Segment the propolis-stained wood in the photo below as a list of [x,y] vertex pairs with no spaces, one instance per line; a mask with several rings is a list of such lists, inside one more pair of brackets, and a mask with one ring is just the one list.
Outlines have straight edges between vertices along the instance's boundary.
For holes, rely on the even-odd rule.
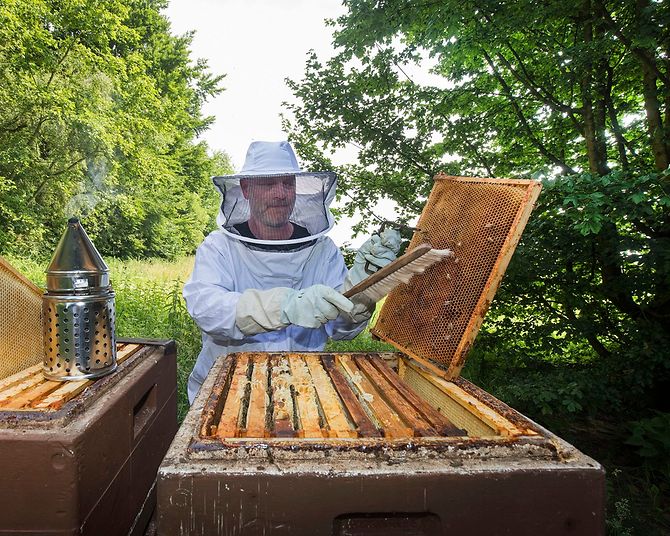
[[[94,384],[94,380],[70,381],[65,382],[49,380],[43,376],[41,363],[16,373],[0,381],[0,410],[55,410],[89,387]],[[121,363],[130,357],[142,347],[138,344],[119,343],[117,347],[117,364]]]
[[413,393],[378,354],[316,354],[252,353],[225,357],[226,363],[205,409],[201,430],[203,438],[219,438],[224,441],[239,438],[289,438],[320,439],[330,437],[382,437],[397,439],[417,437],[461,436],[466,433],[455,426],[443,415]]
[[158,467],[177,429],[176,404],[176,359],[174,342],[166,341],[134,341],[119,342],[119,366],[114,373],[96,380],[56,382],[43,379],[40,365],[28,368],[0,381],[0,472],[2,479],[0,490],[0,534],[17,534],[114,536],[121,535],[137,536],[143,534],[155,507],[155,480]]

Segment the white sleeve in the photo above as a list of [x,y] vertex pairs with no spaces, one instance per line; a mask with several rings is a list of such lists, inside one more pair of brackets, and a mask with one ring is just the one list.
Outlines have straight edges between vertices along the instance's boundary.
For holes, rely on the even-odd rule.
[[246,336],[236,327],[236,307],[241,293],[234,291],[235,286],[234,279],[236,275],[229,270],[232,263],[226,261],[225,255],[216,247],[211,235],[197,249],[194,267],[191,276],[184,286],[183,295],[186,301],[187,310],[201,330],[215,338],[242,339]]

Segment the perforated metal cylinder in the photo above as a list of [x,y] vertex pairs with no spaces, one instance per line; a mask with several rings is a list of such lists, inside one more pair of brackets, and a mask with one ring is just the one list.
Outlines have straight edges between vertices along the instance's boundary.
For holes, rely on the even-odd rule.
[[45,358],[43,365],[43,373],[47,378],[57,380],[76,380],[97,378],[113,372],[116,368],[115,323],[115,315],[114,292],[102,296],[56,296],[44,294],[43,301],[44,335]]

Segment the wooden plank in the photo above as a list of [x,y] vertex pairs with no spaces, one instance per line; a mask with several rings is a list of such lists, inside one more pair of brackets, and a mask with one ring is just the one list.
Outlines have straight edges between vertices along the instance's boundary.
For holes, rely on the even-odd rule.
[[358,437],[358,432],[352,426],[346,416],[346,409],[342,406],[339,396],[322,365],[318,355],[305,355],[305,361],[312,377],[315,388],[329,429],[328,433],[329,437]]
[[90,381],[69,381],[65,382],[60,382],[63,384],[38,403],[34,405],[35,408],[40,409],[50,409],[57,410],[64,404],[75,396],[83,391],[93,382]]
[[3,407],[10,402],[12,398],[27,390],[30,390],[45,380],[42,374],[38,371],[25,379],[19,383],[17,383],[0,393],[0,407]]
[[[0,384],[0,406],[4,409],[20,409],[28,405],[32,408],[39,409],[59,409],[66,402],[81,392],[95,381],[86,379],[61,381],[47,380],[41,373],[43,363],[39,363],[4,379]],[[121,363],[130,357],[142,347],[138,344],[118,344],[117,349],[117,364]]]
[[291,354],[289,358],[292,374],[294,387],[296,394],[296,407],[300,423],[299,430],[299,436],[309,438],[318,438],[329,435],[321,429],[319,414],[318,402],[315,389],[306,364],[302,356],[297,354]]
[[238,354],[237,364],[234,370],[230,388],[226,397],[225,404],[220,418],[217,427],[216,435],[222,439],[238,437],[240,436],[239,426],[242,409],[242,403],[244,399],[246,389],[249,382],[247,374],[249,363],[249,357],[247,353]]
[[396,438],[413,437],[413,430],[405,424],[397,414],[383,399],[383,398],[374,386],[361,372],[350,356],[343,354],[337,354],[336,360],[348,375],[350,380],[359,392],[359,400],[369,408],[374,417],[383,427],[384,436],[390,438]]
[[248,407],[246,429],[243,437],[263,438],[267,436],[268,432],[266,428],[268,401],[267,389],[268,385],[268,359],[267,354],[252,354],[253,370],[251,380],[251,390]]
[[446,180],[455,182],[470,183],[482,183],[506,185],[528,186],[529,180],[527,179],[494,178],[485,177],[487,178],[476,177],[452,176],[442,172],[433,177],[434,181]]
[[445,377],[450,380],[459,375],[464,365],[465,360],[484,319],[488,306],[492,301],[499,286],[516,247],[520,239],[542,187],[541,182],[527,181],[526,190],[523,200],[520,204],[514,220],[499,252],[494,266],[484,287],[467,325],[451,360]]
[[34,365],[23,370],[17,372],[1,380],[0,381],[0,395],[3,390],[23,381],[24,381],[29,377],[37,373],[40,373],[42,369],[42,362]]
[[[398,392],[433,426],[440,435],[447,436],[461,436],[466,435],[466,432],[457,427],[444,415],[431,406],[417,395],[412,389],[407,386],[393,370],[391,370],[384,360],[377,356],[372,355],[369,360],[379,372],[394,388]],[[399,360],[404,368],[404,360]]]
[[340,371],[336,366],[334,356],[330,355],[322,355],[321,360],[325,369],[329,375],[356,426],[361,437],[381,437],[382,433],[379,430],[366,414],[356,395]]
[[417,410],[414,406],[405,399],[401,390],[397,389],[396,384],[392,383],[374,367],[368,355],[358,355],[354,357],[354,361],[359,368],[370,380],[375,386],[384,399],[386,403],[394,409],[405,423],[407,423],[413,430],[415,436],[428,437],[433,437],[438,436],[438,432]]
[[463,407],[469,412],[481,420],[494,430],[500,435],[505,436],[515,436],[522,435],[522,431],[509,421],[500,415],[494,410],[483,403],[456,385],[452,382],[431,374],[418,365],[410,361],[407,361],[407,366],[425,378],[453,400]]
[[[44,409],[46,408],[56,410],[63,406],[66,402],[82,392],[93,383],[93,380],[71,380],[64,382],[62,386],[53,391],[45,398],[40,402],[32,407],[39,409]],[[126,360],[140,348],[140,345],[130,344],[117,353],[117,364]]]
[[213,389],[208,398],[202,411],[200,437],[210,437],[216,435],[218,422],[229,391],[232,373],[236,365],[236,358],[227,355],[224,359],[224,366],[219,375]]
[[117,346],[117,352],[116,361],[118,365],[133,355],[136,351],[140,349],[141,345],[137,344],[125,344],[120,351]]
[[272,424],[275,437],[296,437],[297,433],[294,427],[293,420],[294,407],[291,392],[292,381],[291,378],[291,371],[286,356],[280,354],[270,355],[270,364],[271,368],[270,377],[270,381],[272,397]]
[[33,388],[22,393],[3,404],[3,409],[21,409],[28,406],[40,403],[44,396],[48,395],[62,385],[62,382],[45,380]]

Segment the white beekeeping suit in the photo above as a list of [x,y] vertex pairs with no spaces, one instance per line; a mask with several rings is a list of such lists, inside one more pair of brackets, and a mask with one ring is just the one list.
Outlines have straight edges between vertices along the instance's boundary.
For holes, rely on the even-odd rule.
[[349,275],[339,248],[324,234],[334,226],[329,207],[335,195],[336,177],[332,172],[309,173],[301,171],[289,142],[252,142],[243,167],[239,174],[213,178],[222,195],[222,204],[217,220],[221,228],[210,234],[198,248],[193,272],[184,287],[183,293],[189,312],[202,331],[202,348],[188,382],[188,395],[191,403],[215,360],[231,352],[248,351],[321,351],[328,339],[352,339],[365,327],[374,304],[353,303],[338,292],[357,283],[366,275],[361,268],[367,258],[379,267],[394,259],[399,245],[399,237],[390,234],[380,243],[380,236],[366,243],[359,252],[356,265]]

